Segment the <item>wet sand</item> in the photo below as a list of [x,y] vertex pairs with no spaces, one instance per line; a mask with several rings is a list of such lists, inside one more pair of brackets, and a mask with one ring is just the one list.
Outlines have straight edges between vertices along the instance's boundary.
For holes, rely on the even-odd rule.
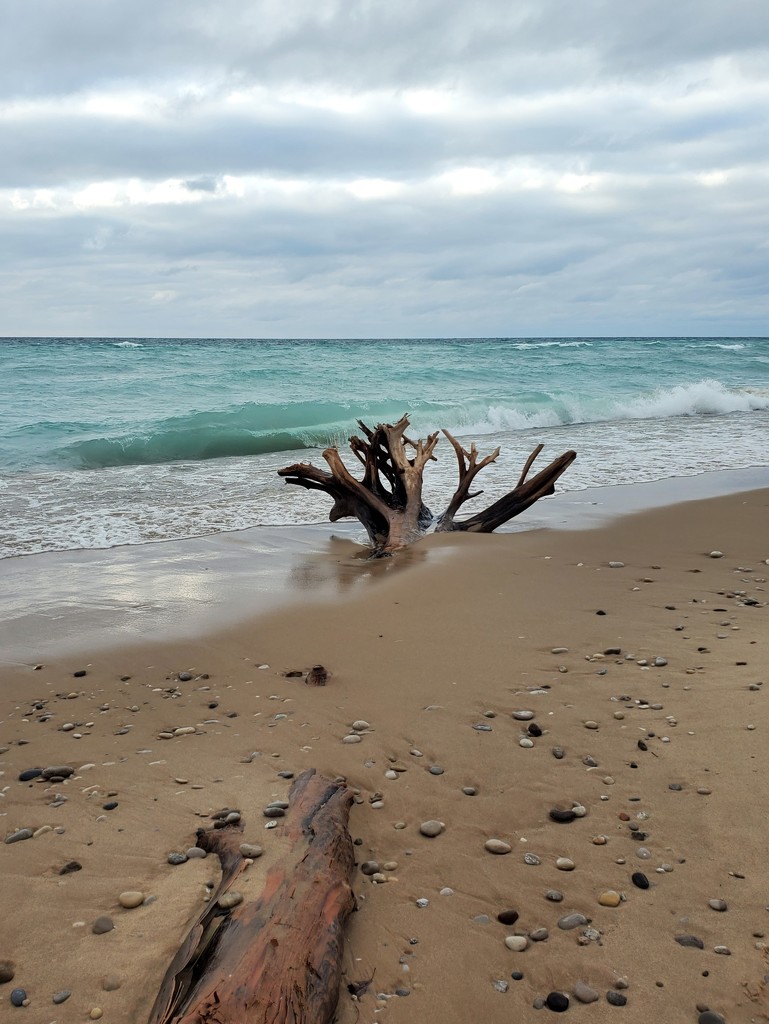
[[[192,847],[196,828],[225,806],[242,812],[246,839],[266,848],[250,869],[256,892],[272,855],[263,807],[287,794],[291,782],[278,774],[313,768],[346,779],[359,793],[350,818],[358,862],[375,861],[385,882],[355,872],[358,909],[349,922],[340,1023],[546,1019],[532,1004],[556,991],[570,996],[569,1013],[585,1020],[695,1021],[706,1006],[730,1023],[769,1020],[765,827],[769,796],[765,773],[769,660],[769,490],[659,508],[580,531],[546,530],[504,535],[427,538],[401,566],[372,581],[337,590],[222,629],[218,615],[195,636],[39,656],[34,646],[0,670],[0,810],[5,838],[25,827],[41,834],[0,847],[3,909],[0,960],[13,961],[14,978],[0,987],[0,1005],[11,1014],[10,989],[27,990],[27,1019],[63,1023],[86,1020],[95,1007],[116,1024],[145,1020],[168,962],[219,873],[211,858],[170,865],[166,855]],[[76,770],[62,782],[17,781],[24,770],[59,766]],[[326,688],[308,688],[299,673],[320,662],[332,673]],[[136,909],[122,909],[117,896],[130,889],[150,898]],[[576,806],[579,817],[559,824],[548,813]],[[355,1001],[345,985],[371,978],[369,988]],[[428,819],[445,825],[434,839],[419,834]],[[115,928],[94,935],[93,922],[106,914]],[[509,854],[487,852],[489,838],[510,845]],[[587,919],[569,930],[559,926],[574,913]],[[361,743],[342,742],[362,720]],[[608,891],[619,894],[618,907],[598,902]],[[496,921],[505,909],[518,912],[512,925]],[[647,890],[632,883],[639,871],[649,880]],[[560,870],[557,858],[571,859],[574,870]],[[59,1006],[51,996],[72,991]]]

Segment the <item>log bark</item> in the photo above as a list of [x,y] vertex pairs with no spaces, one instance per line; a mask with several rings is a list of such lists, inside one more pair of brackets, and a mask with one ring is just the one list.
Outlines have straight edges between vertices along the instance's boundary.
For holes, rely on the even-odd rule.
[[473,481],[479,472],[498,458],[500,448],[479,460],[475,443],[468,452],[448,431],[442,430],[454,449],[458,462],[459,482],[446,510],[435,517],[424,502],[422,494],[424,469],[429,461],[435,461],[434,451],[438,442],[438,431],[429,435],[426,440],[412,441],[406,434],[410,419],[406,413],[396,424],[380,424],[373,429],[358,421],[364,436],[350,437],[350,449],[363,467],[363,477],[359,480],[350,473],[336,448],[328,448],[322,453],[329,469],[324,470],[306,463],[298,463],[277,471],[287,483],[328,493],[334,501],[328,518],[333,522],[346,517],[358,518],[367,530],[375,556],[388,555],[431,531],[491,532],[528,508],[541,497],[554,493],[555,483],[576,457],[575,451],[566,451],[527,482],[529,470],[544,446],[540,445],[529,456],[515,488],[481,512],[462,521],[456,520],[456,514],[465,502],[479,496],[483,491],[470,492]]
[[292,785],[287,823],[271,833],[285,836],[291,847],[287,854],[269,869],[260,898],[223,913],[217,903],[248,867],[238,850],[243,838],[240,825],[207,832],[198,836],[198,846],[219,856],[223,873],[219,887],[191,929],[168,969],[149,1018],[149,1024],[330,1024],[338,1001],[345,922],[355,904],[350,882],[354,866],[353,845],[347,828],[352,791],[309,770],[300,775]]

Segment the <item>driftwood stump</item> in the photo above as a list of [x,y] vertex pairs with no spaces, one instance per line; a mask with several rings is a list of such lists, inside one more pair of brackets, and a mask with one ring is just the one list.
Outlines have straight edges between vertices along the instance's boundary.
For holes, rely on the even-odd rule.
[[223,877],[209,904],[196,921],[168,969],[149,1018],[149,1024],[329,1024],[338,1001],[345,922],[355,904],[350,882],[354,866],[353,846],[347,827],[353,793],[346,787],[308,770],[296,779],[291,788],[287,823],[272,832],[289,840],[289,852],[268,870],[264,888],[258,899],[223,912],[218,902],[247,868],[239,849],[243,837],[240,825],[200,834],[197,846],[219,855]]

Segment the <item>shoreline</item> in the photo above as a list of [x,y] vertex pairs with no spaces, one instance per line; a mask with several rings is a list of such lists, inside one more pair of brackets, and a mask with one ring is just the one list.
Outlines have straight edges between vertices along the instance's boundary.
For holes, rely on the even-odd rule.
[[[365,535],[359,523],[345,522],[254,528],[181,540],[99,549],[83,549],[27,555],[2,560],[4,584],[0,599],[0,664],[129,642],[140,643],[167,637],[190,637],[298,604],[341,596],[352,587],[434,556],[429,545],[419,544],[386,565],[365,562]],[[541,501],[496,534],[519,534],[540,530],[591,530],[621,517],[656,508],[769,487],[769,467],[756,467],[625,485],[562,492]]]
[[[244,880],[256,892],[278,847],[264,827],[264,805],[287,795],[289,779],[309,767],[345,779],[357,791],[350,824],[358,860],[379,864],[381,884],[357,870],[352,881],[359,908],[349,922],[338,1020],[411,1024],[433,1018],[452,1024],[474,1019],[528,1018],[536,1001],[555,991],[568,994],[573,1012],[596,1024],[619,1019],[621,999],[634,1017],[694,1023],[705,1005],[733,1024],[769,1019],[769,952],[763,821],[769,809],[764,763],[769,677],[769,488],[649,510],[589,529],[528,530],[506,535],[440,535],[428,540],[413,570],[388,572],[373,586],[351,587],[337,598],[306,601],[207,632],[57,655],[34,667],[0,667],[0,819],[5,837],[27,827],[35,837],[0,847],[4,923],[0,930],[0,960],[13,961],[13,985],[26,989],[36,1018],[74,1024],[99,1007],[110,1024],[135,1024],[146,1017],[163,973],[219,870],[206,859],[170,865],[166,855],[192,847],[195,831],[223,806],[242,811],[246,840],[266,848]],[[60,782],[17,781],[26,769],[68,765],[74,772]],[[326,688],[309,688],[292,675],[320,662],[331,672]],[[556,824],[549,810],[584,808],[572,822]],[[125,910],[117,900],[125,890],[143,894],[141,906]],[[429,819],[443,823],[441,835],[425,839],[418,826]],[[509,845],[510,854],[495,857],[484,848],[491,837]],[[375,978],[356,1003],[345,986]],[[92,925],[106,915],[114,927],[97,935]],[[513,909],[519,918],[505,927],[496,917]],[[54,1009],[51,995],[64,989],[72,995]],[[358,744],[343,741],[362,720]],[[649,882],[644,890],[631,880],[640,871]]]

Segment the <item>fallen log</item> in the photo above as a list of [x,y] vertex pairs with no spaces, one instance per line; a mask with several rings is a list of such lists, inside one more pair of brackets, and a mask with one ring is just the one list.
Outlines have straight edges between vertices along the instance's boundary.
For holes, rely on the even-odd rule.
[[218,888],[190,931],[167,970],[147,1024],[330,1024],[338,1001],[345,921],[355,906],[350,880],[354,867],[353,845],[347,826],[353,793],[343,784],[333,782],[310,769],[297,778],[290,789],[287,822],[271,832],[288,842],[288,851],[269,870],[259,899],[225,910],[222,906],[235,900],[233,884],[248,868],[240,852],[242,825],[201,833],[196,845],[219,856],[223,874]]

